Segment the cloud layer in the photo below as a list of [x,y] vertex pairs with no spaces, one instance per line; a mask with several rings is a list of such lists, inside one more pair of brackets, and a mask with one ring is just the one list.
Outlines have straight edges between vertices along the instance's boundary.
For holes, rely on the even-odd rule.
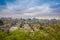
[[0,5],[0,17],[11,17],[15,18],[26,17],[52,17],[50,18],[55,17],[60,17],[60,1],[59,0],[55,1],[57,0],[50,1],[52,0],[43,1],[45,0],[7,0],[9,1],[5,0],[6,4],[7,5],[2,5],[4,6]]

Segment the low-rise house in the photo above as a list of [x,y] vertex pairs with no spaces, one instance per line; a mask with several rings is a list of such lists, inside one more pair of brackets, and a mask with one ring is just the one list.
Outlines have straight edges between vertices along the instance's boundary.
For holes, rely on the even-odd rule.
[[34,30],[39,30],[40,26],[41,25],[35,24],[33,27]]
[[9,29],[10,29],[9,25],[4,25],[0,26],[0,28],[1,30],[9,33]]
[[32,31],[31,29],[30,32],[33,36],[34,32],[33,29]]
[[29,30],[30,28],[28,24],[24,24],[23,28],[26,30]]
[[26,21],[24,24],[20,29],[27,30],[25,31],[30,31],[31,29],[28,23]]
[[18,27],[13,26],[8,30],[11,32],[12,32],[18,29]]

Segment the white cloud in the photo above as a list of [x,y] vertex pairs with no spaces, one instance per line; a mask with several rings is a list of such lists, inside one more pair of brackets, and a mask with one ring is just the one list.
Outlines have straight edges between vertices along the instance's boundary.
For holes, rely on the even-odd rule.
[[[40,15],[45,16],[47,14],[51,14],[52,10],[49,5],[48,5],[44,4],[46,5],[36,6],[25,9],[21,10],[18,6],[16,8],[15,6],[17,5],[8,5],[6,10],[5,8],[1,13],[3,13],[0,15],[11,17],[18,17],[25,16],[23,17],[28,16],[42,16]],[[15,11],[18,10],[20,11]],[[19,6],[20,6],[20,5],[19,4]],[[3,15],[4,14],[6,15]]]
[[[32,17],[36,16],[34,17],[40,16],[38,17],[42,16],[40,17],[44,16],[42,17],[47,16],[45,17],[49,16],[53,16],[56,15],[53,11],[53,9],[49,7],[51,6],[49,4],[45,4],[38,6],[33,4],[36,4],[34,2],[38,1],[36,0],[24,0],[23,2],[19,2],[21,1],[19,0],[18,1],[11,4],[12,3],[7,3],[6,9],[5,9],[0,12],[0,16],[13,17],[13,18],[26,17]],[[29,2],[30,2],[30,3],[29,4]],[[27,5],[27,3],[28,3],[28,4]]]
[[50,6],[45,4],[46,5],[37,6],[26,9],[23,13],[25,14],[29,14],[30,16],[30,14],[36,16],[40,15],[44,16],[46,14],[51,14],[52,12],[52,8],[51,10]]

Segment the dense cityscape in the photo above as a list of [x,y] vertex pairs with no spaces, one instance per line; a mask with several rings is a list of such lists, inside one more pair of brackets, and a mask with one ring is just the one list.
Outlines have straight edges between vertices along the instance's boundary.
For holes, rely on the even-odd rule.
[[6,18],[2,17],[1,19],[0,17],[0,40],[60,40],[60,19],[43,19],[31,18],[33,19],[30,18],[26,19],[22,18],[18,19],[17,17],[16,19],[10,18]]
[[60,40],[60,0],[0,0],[0,40]]

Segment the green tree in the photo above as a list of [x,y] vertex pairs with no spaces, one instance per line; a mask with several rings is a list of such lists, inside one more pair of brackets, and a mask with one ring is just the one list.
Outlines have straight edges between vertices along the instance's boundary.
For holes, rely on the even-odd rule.
[[5,40],[3,39],[9,35],[7,33],[0,30],[0,40]]
[[56,40],[60,40],[60,31],[58,32],[57,32],[56,36]]
[[0,26],[3,25],[3,22],[4,21],[0,20]]
[[6,40],[30,40],[30,37],[29,32],[27,32],[23,30],[16,30],[12,33],[10,33],[12,34],[4,39]]
[[44,31],[48,36],[46,37],[49,38],[51,40],[56,40],[55,36],[56,38],[56,35],[55,30],[51,27],[46,27],[45,26]]
[[50,40],[50,39],[47,34],[46,35],[43,31],[39,30],[37,31],[35,31],[34,35],[34,39],[32,40]]

